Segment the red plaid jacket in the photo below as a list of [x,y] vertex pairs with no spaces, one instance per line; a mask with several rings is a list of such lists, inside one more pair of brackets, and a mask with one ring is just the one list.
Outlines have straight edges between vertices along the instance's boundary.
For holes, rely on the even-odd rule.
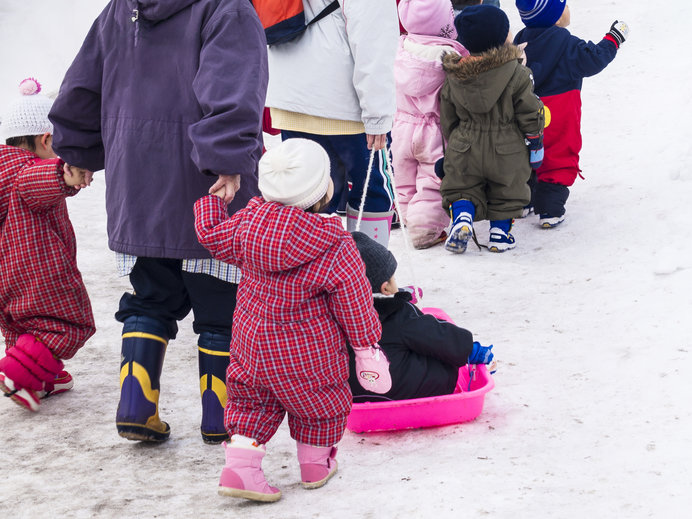
[[15,147],[0,145],[0,325],[7,348],[13,346],[18,336],[24,333],[31,333],[53,351],[60,359],[70,359],[94,332],[95,328],[91,305],[76,262],[76,239],[68,215],[65,197],[75,195],[78,191],[66,185],[63,179],[63,163],[60,159],[42,160],[34,153]]
[[[373,306],[372,291],[365,275],[365,268],[352,238],[337,218],[328,218],[308,213],[301,209],[265,201],[260,197],[253,198],[246,207],[229,218],[221,198],[209,195],[197,201],[195,208],[195,224],[199,241],[218,259],[241,267],[242,277],[239,285],[232,343],[232,351],[244,367],[256,364],[254,346],[279,350],[319,355],[319,347],[333,348],[345,353],[345,341],[355,348],[372,346],[380,339],[381,324]],[[235,332],[246,328],[244,318],[257,335],[249,336]]]

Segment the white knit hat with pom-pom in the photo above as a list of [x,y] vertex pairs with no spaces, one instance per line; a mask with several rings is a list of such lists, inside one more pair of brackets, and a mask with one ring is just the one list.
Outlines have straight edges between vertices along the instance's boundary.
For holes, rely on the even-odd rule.
[[323,198],[329,187],[330,175],[330,162],[327,154],[323,147],[311,140],[299,138],[291,138],[269,149],[262,157],[259,163],[259,188],[265,200],[277,202],[287,206],[293,206],[306,209],[311,207]]
[[41,135],[45,133],[53,133],[53,126],[47,117],[53,103],[49,97],[41,94],[41,84],[33,78],[27,78],[22,81],[19,86],[20,97],[11,102],[0,118],[0,137],[3,141],[13,137],[32,136]]

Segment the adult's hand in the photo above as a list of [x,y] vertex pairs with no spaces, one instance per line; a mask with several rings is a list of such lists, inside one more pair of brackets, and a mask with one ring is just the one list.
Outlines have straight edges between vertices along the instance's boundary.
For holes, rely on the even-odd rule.
[[386,138],[386,134],[380,134],[376,135],[372,134],[366,134],[367,142],[367,148],[370,149],[380,150],[385,148],[387,139]]
[[225,195],[223,198],[225,204],[230,204],[234,198],[236,193],[240,188],[240,174],[234,175],[219,175],[217,181],[210,187],[209,192],[211,195],[222,188],[225,188]]

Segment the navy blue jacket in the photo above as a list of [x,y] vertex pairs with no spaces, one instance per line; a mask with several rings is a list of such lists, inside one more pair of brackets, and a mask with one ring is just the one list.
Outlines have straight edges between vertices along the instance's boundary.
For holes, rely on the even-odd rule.
[[597,44],[585,41],[571,34],[567,29],[556,26],[545,28],[526,27],[517,34],[514,40],[515,44],[529,42],[525,50],[527,58],[526,66],[530,68],[534,77],[534,91],[540,97],[562,94],[571,90],[581,90],[583,78],[595,75],[603,70],[616,57],[617,45],[606,37]]
[[268,81],[266,39],[254,7],[246,0],[111,0],[92,26],[80,50],[66,74],[49,117],[54,125],[53,149],[68,163],[94,171],[105,168],[107,224],[110,249],[138,256],[170,258],[208,258],[210,253],[198,243],[194,228],[193,204],[206,193],[219,175],[241,174],[241,187],[229,209],[231,213],[245,206],[250,198],[258,194],[257,165],[262,149],[261,121]]
[[382,334],[379,344],[389,359],[392,388],[388,393],[381,395],[367,391],[360,386],[357,379],[355,367],[355,359],[352,349],[348,348],[350,367],[349,384],[352,390],[354,402],[408,399],[443,395],[452,393],[457,383],[459,368],[466,364],[473,347],[473,336],[470,332],[451,323],[439,320],[434,316],[422,313],[411,301],[411,293],[401,291],[393,297],[374,298],[374,305],[382,324]]

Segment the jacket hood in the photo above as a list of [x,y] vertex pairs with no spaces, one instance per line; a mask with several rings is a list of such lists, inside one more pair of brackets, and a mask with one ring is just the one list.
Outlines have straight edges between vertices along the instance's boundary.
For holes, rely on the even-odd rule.
[[464,94],[459,100],[469,112],[483,113],[487,112],[494,106],[513,75],[515,68],[520,65],[519,60],[523,52],[516,45],[506,44],[500,47],[496,47],[477,55],[472,55],[462,59],[456,54],[449,54],[443,57],[443,67],[449,80],[463,84]]
[[180,11],[197,2],[199,0],[129,0],[133,10],[138,10],[140,17],[153,22],[158,22],[166,19]]
[[395,77],[397,92],[415,98],[419,98],[432,93],[441,87],[444,77],[444,72],[441,65],[441,57],[447,53],[456,53],[462,56],[468,56],[468,51],[456,41],[437,37],[408,35],[401,38],[399,51],[396,58]]
[[[311,262],[339,243],[345,233],[339,219],[322,216],[306,212],[302,209],[273,202],[262,202],[254,210],[250,211],[242,247],[244,248],[241,255],[248,265],[265,271],[278,272],[292,269]],[[251,203],[248,208],[255,204]]]
[[454,13],[451,4],[448,0],[400,0],[398,7],[399,19],[405,30],[410,34],[433,36],[455,39],[458,35],[454,23]]

